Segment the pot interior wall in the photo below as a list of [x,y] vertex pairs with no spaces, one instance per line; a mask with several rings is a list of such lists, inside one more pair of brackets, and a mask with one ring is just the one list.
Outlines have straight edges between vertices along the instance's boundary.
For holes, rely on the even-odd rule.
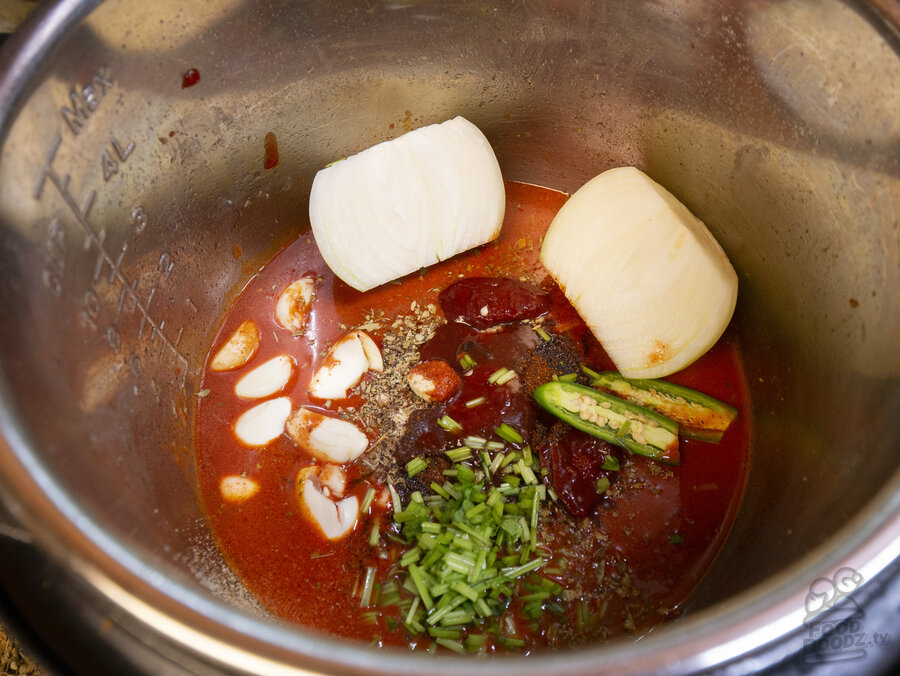
[[[471,2],[331,3],[139,3],[109,0],[73,31],[42,70],[39,83],[8,131],[0,168],[0,360],[8,402],[54,497],[70,499],[93,524],[161,572],[251,607],[216,552],[193,492],[192,422],[203,356],[227,305],[262,263],[305,228],[310,179],[322,165],[414,127],[462,114],[481,127],[496,148],[505,177],[571,191],[610,166],[637,165],[667,187],[708,224],[738,269],[741,287],[737,315],[755,421],[753,461],[744,505],[725,550],[693,602],[704,607],[762,581],[826,540],[870,502],[895,471],[900,407],[897,294],[900,285],[900,72],[895,39],[852,3],[806,1],[707,3],[673,1],[480,3]],[[265,170],[263,140],[270,131],[278,137],[279,166]],[[182,90],[182,72],[196,67],[200,83]]]

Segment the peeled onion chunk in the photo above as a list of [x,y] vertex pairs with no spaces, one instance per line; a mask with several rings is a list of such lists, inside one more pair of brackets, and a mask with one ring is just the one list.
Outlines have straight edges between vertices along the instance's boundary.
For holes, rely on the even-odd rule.
[[296,444],[315,457],[326,462],[342,464],[351,462],[364,453],[368,447],[368,437],[353,423],[342,419],[329,417],[308,409],[301,407],[287,420],[286,431]]
[[352,288],[365,291],[497,238],[505,210],[505,192],[499,165],[490,144],[480,130],[461,116],[442,123],[423,127],[330,165],[315,175],[310,197],[310,220],[318,248],[332,271]]
[[298,472],[295,485],[296,497],[301,513],[319,528],[326,538],[333,540],[341,538],[355,527],[359,510],[359,502],[357,496],[350,496],[336,502],[325,495],[318,475],[319,467],[302,467]]
[[551,223],[542,247],[541,260],[623,375],[630,378],[659,378],[687,367],[714,345],[727,326],[735,308],[737,293],[737,276],[725,253],[703,223],[670,193],[635,167],[611,169],[594,178],[572,195]]
[[309,390],[310,394],[321,399],[342,399],[348,396],[349,390],[359,383],[365,373],[369,370],[379,371],[383,370],[383,360],[379,349],[369,335],[362,331],[356,330],[345,335],[334,344],[326,355],[321,365],[311,379]]
[[293,363],[290,357],[286,355],[280,355],[265,362],[244,375],[236,383],[234,387],[235,394],[242,398],[264,398],[281,391],[290,379],[293,368]]
[[262,447],[274,440],[284,432],[285,423],[291,412],[292,405],[289,397],[280,397],[263,402],[249,409],[239,416],[234,425],[234,433],[243,444],[253,447]]

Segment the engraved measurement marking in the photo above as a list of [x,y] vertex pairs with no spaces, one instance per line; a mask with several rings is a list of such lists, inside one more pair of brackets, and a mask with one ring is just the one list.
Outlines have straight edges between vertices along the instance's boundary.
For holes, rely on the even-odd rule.
[[63,276],[65,271],[65,249],[64,230],[57,218],[53,218],[49,223],[47,239],[45,241],[45,264],[42,273],[43,282],[48,290],[56,297],[60,297],[62,293]]
[[103,177],[104,182],[108,182],[118,171],[120,162],[125,162],[134,150],[135,146],[135,142],[131,141],[124,149],[116,138],[112,136],[111,143],[113,152],[118,159],[117,162],[107,148],[102,151],[100,160]]
[[[68,189],[69,175],[60,176],[53,167],[53,161],[61,143],[61,135],[54,142],[43,168],[34,192],[35,198],[39,198],[47,181],[54,185],[65,203],[86,234],[86,245],[94,244],[100,252],[95,268],[94,281],[98,280],[104,264],[110,267],[110,282],[118,281],[132,302],[132,308],[141,314],[141,326],[138,336],[140,340],[145,323],[150,327],[150,340],[157,337],[160,342],[160,352],[166,349],[181,363],[188,367],[188,361],[178,348],[183,329],[180,329],[174,343],[164,333],[165,321],[156,322],[149,314],[149,306],[156,288],[151,290],[146,302],[141,301],[137,294],[136,284],[129,281],[121,271],[120,266],[127,247],[127,242],[123,247],[118,257],[115,261],[105,247],[105,230],[98,234],[88,220],[87,215],[96,197],[96,191],[91,191],[83,208],[79,206]],[[82,316],[89,325],[98,328],[96,320],[100,310],[100,301],[95,292],[87,291],[83,298]],[[117,352],[121,349],[121,337],[117,328],[112,324],[107,330],[107,340],[112,348]],[[133,144],[129,145],[128,155],[133,149]],[[128,149],[122,149],[123,154]]]
[[102,66],[93,77],[90,83],[79,90],[74,86],[69,95],[71,107],[65,106],[60,107],[60,114],[72,134],[76,135],[83,129],[89,118],[96,110],[109,89],[115,85],[114,81],[110,79],[108,68]]

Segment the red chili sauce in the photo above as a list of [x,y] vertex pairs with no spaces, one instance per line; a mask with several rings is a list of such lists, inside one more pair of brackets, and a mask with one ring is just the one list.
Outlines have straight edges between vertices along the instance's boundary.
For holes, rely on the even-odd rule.
[[[289,396],[294,408],[307,405],[330,415],[352,412],[363,402],[358,394],[334,403],[312,400],[306,390],[329,345],[381,309],[387,318],[407,315],[414,301],[420,307],[439,304],[439,293],[462,278],[493,277],[527,281],[547,294],[542,298],[520,297],[526,316],[545,310],[543,327],[555,336],[565,336],[578,353],[578,360],[597,371],[615,367],[539,262],[542,235],[568,196],[550,189],[508,182],[505,222],[498,240],[409,276],[361,294],[334,277],[317,250],[312,234],[304,234],[277,256],[252,280],[229,311],[210,352],[212,355],[239,325],[253,319],[261,334],[261,347],[243,370],[220,373],[205,370],[197,416],[196,458],[200,490],[214,534],[231,565],[247,586],[277,616],[315,630],[379,645],[407,645],[425,649],[433,644],[429,636],[410,636],[395,606],[360,607],[360,591],[367,566],[375,567],[381,583],[401,547],[382,535],[377,547],[370,546],[368,537],[377,520],[385,535],[391,524],[391,508],[377,503],[338,541],[329,541],[299,513],[294,484],[298,469],[316,462],[284,434],[263,448],[247,448],[234,437],[233,421],[256,401],[240,400],[232,391],[236,381],[245,371],[279,354],[290,354],[298,367],[286,390],[272,396]],[[527,441],[534,441],[543,466],[551,470],[546,479],[561,497],[539,531],[545,550],[552,554],[542,573],[567,590],[562,612],[544,612],[537,620],[516,617],[516,603],[509,608],[527,650],[642,635],[658,623],[674,616],[715,558],[732,524],[744,487],[750,452],[750,413],[736,336],[732,329],[703,358],[669,379],[734,405],[740,412],[719,444],[680,439],[680,466],[669,466],[631,454],[574,430],[549,439],[528,439],[536,420],[552,424],[528,395],[536,384],[525,378],[514,388],[489,387],[486,379],[500,365],[510,366],[517,354],[534,349],[542,340],[530,324],[510,323],[494,334],[453,322],[443,325],[420,350],[422,360],[442,357],[455,367],[460,351],[467,351],[479,364],[464,378],[461,392],[447,404],[429,408],[410,419],[407,436],[415,443],[396,457],[401,466],[422,452],[436,457],[460,440],[433,423],[445,413],[464,426],[465,434],[489,434],[502,420],[523,431]],[[301,336],[286,330],[275,321],[273,309],[282,289],[303,275],[318,279],[310,320]],[[219,492],[223,475],[243,475],[255,479],[261,489],[246,502],[227,503]],[[360,459],[347,466],[348,492],[361,499],[370,485],[380,488]],[[622,464],[618,473],[598,469],[606,455],[614,454]],[[603,497],[592,491],[596,480],[602,474],[611,480],[610,490]],[[367,331],[381,347],[387,325]],[[486,405],[468,409],[463,402],[485,395]],[[515,292],[508,296],[506,306],[516,306]],[[456,298],[456,306],[463,307],[470,299]],[[489,642],[487,650],[503,649]]]

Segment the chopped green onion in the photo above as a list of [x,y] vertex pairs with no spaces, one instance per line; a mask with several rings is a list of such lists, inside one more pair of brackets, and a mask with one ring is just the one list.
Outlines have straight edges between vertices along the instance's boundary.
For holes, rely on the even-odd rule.
[[467,401],[466,401],[464,405],[468,409],[476,407],[484,404],[487,400],[485,396],[480,396]]
[[362,514],[366,512],[369,508],[375,496],[376,491],[372,486],[368,487],[363,499],[360,505],[359,512]]
[[596,379],[600,377],[600,373],[597,372],[584,365],[581,365],[581,370],[588,376],[593,379]]
[[430,462],[425,458],[418,456],[406,464],[407,476],[412,477],[424,470]]
[[439,419],[437,420],[437,424],[444,429],[451,432],[458,432],[462,431],[462,426],[448,415],[444,415]]
[[452,463],[457,463],[464,461],[472,456],[472,449],[466,446],[461,446],[457,448],[445,451],[445,453]]
[[533,326],[535,332],[546,342],[550,342],[551,338],[550,334],[540,326]]
[[376,570],[376,568],[371,566],[366,568],[366,573],[364,585],[360,600],[361,607],[366,607],[370,605]]
[[464,371],[472,370],[478,364],[468,353],[464,352],[460,356],[458,360],[461,367]]
[[395,488],[392,484],[388,484],[389,491],[391,495],[391,500],[392,504],[393,512],[395,516],[401,512],[402,508],[399,495]]
[[569,373],[564,375],[558,376],[558,380],[564,382],[573,382],[577,380],[577,373]]
[[494,384],[498,385],[502,385],[517,377],[517,373],[512,370],[508,370],[499,377],[498,377]]
[[501,423],[495,430],[496,434],[508,442],[518,444],[523,442],[523,437],[516,429],[506,423]]
[[470,448],[475,449],[481,449],[485,447],[486,439],[482,437],[474,436],[471,435],[464,438],[463,441],[464,445]]
[[465,649],[463,645],[458,641],[452,640],[448,638],[436,638],[434,642],[457,653],[461,654],[465,654]]
[[380,519],[376,518],[372,528],[369,535],[368,542],[369,545],[374,547],[378,542],[380,538]]
[[483,447],[487,450],[497,451],[505,449],[505,444],[501,442],[497,441],[486,441]]
[[509,369],[505,367],[501,367],[501,368],[493,372],[488,378],[488,384],[497,384],[497,381],[507,373]]

